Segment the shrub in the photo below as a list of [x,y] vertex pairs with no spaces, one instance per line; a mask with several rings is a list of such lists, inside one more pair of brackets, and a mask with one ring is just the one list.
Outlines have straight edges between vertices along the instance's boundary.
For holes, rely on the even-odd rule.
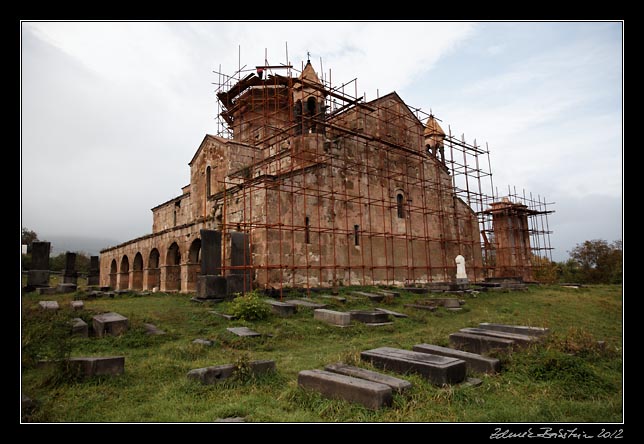
[[234,299],[232,303],[232,314],[243,320],[253,321],[266,319],[270,313],[270,309],[267,304],[262,301],[258,294],[253,291],[242,296],[239,296]]

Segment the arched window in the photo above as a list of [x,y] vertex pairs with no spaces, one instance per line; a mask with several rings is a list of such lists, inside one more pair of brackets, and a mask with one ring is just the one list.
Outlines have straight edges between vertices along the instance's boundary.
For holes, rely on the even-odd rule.
[[211,193],[211,167],[209,166],[207,166],[206,171],[206,197],[210,197]]
[[317,103],[315,98],[311,96],[307,100],[307,113],[312,116],[316,114]]
[[404,218],[404,198],[403,193],[399,192],[396,197],[397,211],[397,217],[400,218]]
[[305,242],[306,244],[310,244],[310,220],[308,216],[306,216],[305,219]]

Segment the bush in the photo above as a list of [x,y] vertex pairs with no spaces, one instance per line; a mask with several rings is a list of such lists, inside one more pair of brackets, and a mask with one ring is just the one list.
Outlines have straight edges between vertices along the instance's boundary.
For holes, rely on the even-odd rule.
[[266,319],[270,314],[270,310],[267,304],[262,301],[258,294],[254,292],[250,292],[245,295],[236,297],[232,303],[232,314],[243,320],[253,321]]

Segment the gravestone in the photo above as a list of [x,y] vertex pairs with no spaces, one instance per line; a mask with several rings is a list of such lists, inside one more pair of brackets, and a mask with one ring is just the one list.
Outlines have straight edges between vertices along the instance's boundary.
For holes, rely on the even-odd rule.
[[201,272],[197,279],[197,297],[201,299],[224,299],[227,295],[227,283],[225,278],[221,274],[221,232],[213,230],[205,230],[200,230],[201,242]]
[[332,325],[337,326],[345,327],[350,325],[351,317],[350,313],[341,312],[325,309],[314,309],[314,319],[322,321]]
[[517,345],[526,346],[533,343],[538,341],[537,337],[514,333],[505,332],[501,331],[484,329],[478,328],[471,328],[463,328],[458,331],[471,334],[476,334],[480,335],[513,340]]
[[27,283],[27,287],[31,289],[39,287],[49,287],[49,266],[50,244],[49,242],[33,242],[31,251],[32,257],[32,263],[31,268],[28,273]]
[[227,328],[227,330],[236,335],[242,337],[254,337],[261,336],[261,334],[250,329],[246,327],[231,327]]
[[69,358],[68,361],[70,365],[78,369],[81,375],[87,377],[106,375],[119,375],[124,373],[124,366],[125,356],[110,356],[108,357],[81,357]]
[[76,261],[76,253],[70,252],[65,252],[65,268],[62,275],[62,284],[72,284],[77,285],[77,280],[78,274],[75,269]]
[[[228,378],[240,369],[235,364],[225,364],[224,365],[220,365],[202,368],[194,369],[187,373],[187,377],[198,381],[205,385],[209,385]],[[250,361],[248,366],[251,373],[256,376],[265,373],[275,371],[275,361],[271,360],[257,360],[255,361]]]
[[457,269],[456,274],[456,284],[468,284],[468,279],[465,267],[465,258],[460,254],[456,256],[455,261]]
[[504,349],[510,349],[514,347],[515,343],[513,340],[489,336],[460,332],[456,332],[449,335],[449,339],[450,345],[456,349],[478,354],[488,353],[493,350]]
[[368,324],[380,323],[384,323],[389,322],[389,314],[381,311],[373,310],[354,310],[349,312],[351,320],[356,320],[356,321]]
[[87,286],[98,286],[100,281],[100,269],[99,256],[90,256],[90,263],[88,275],[87,280]]
[[353,291],[351,294],[356,296],[369,298],[371,301],[378,302],[382,301],[386,296],[383,294],[376,294],[367,292],[357,291]]
[[116,336],[126,332],[129,328],[129,319],[115,312],[110,312],[104,314],[93,316],[93,329],[96,334],[96,336],[101,337],[108,335],[112,335]]
[[336,363],[325,366],[325,370],[335,373],[356,377],[362,379],[387,385],[397,392],[401,392],[412,387],[412,384],[408,381],[377,372],[348,365],[343,363]]
[[79,318],[75,318],[71,320],[72,337],[73,336],[88,337],[89,332],[89,328],[87,323],[83,319]]
[[282,316],[289,316],[295,314],[296,310],[296,305],[291,303],[277,301],[269,300],[265,301],[271,306],[271,311],[276,314]]
[[401,313],[386,309],[377,307],[375,310],[378,311],[385,313],[386,313],[395,317],[403,318],[407,318],[408,316],[407,314]]
[[418,344],[413,346],[413,351],[460,359],[466,362],[467,368],[475,372],[488,373],[497,373],[500,369],[500,360],[493,358],[485,357],[478,354],[468,352],[430,344]]
[[84,307],[84,302],[81,300],[73,300],[75,301],[71,301],[70,304],[73,310],[82,310]]
[[314,302],[297,299],[290,299],[285,302],[295,305],[299,307],[302,307],[314,309],[319,309],[327,307],[327,304],[316,303]]
[[57,301],[41,301],[40,300],[39,305],[43,310],[52,310],[54,311],[59,309],[59,305]]
[[531,336],[541,336],[546,335],[550,332],[548,328],[526,326],[516,325],[511,325],[488,323],[480,323],[479,328],[487,330],[494,330],[504,332],[520,334]]
[[250,264],[251,266],[250,253],[249,236],[247,233],[235,232],[231,232],[230,237],[231,241],[230,260],[231,267],[230,274],[226,277],[228,286],[227,291],[229,295],[236,293],[243,293],[251,290],[251,275]]

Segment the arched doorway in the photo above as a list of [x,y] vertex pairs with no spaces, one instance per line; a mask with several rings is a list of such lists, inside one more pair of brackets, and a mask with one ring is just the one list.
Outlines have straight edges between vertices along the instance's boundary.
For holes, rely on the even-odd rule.
[[116,259],[113,259],[111,263],[109,276],[110,278],[110,286],[112,289],[116,289],[117,283],[117,271],[118,273],[117,267],[117,263]]
[[201,266],[200,267],[201,259],[201,240],[197,238],[191,243],[188,255],[187,274],[187,281],[186,290],[189,292],[196,292],[197,281]]
[[133,264],[132,279],[132,283],[131,288],[134,290],[141,290],[143,287],[143,259],[141,253],[138,251],[134,258]]
[[180,278],[181,274],[180,269],[181,259],[181,255],[179,247],[177,243],[173,242],[167,250],[165,265],[165,291],[180,291]]
[[128,255],[124,255],[121,260],[119,272],[119,277],[118,288],[122,290],[127,290],[129,287],[129,260],[127,256]]
[[159,252],[157,248],[153,248],[150,252],[149,256],[148,265],[146,269],[146,289],[151,290],[155,288],[160,288],[160,275],[159,260],[160,256]]

